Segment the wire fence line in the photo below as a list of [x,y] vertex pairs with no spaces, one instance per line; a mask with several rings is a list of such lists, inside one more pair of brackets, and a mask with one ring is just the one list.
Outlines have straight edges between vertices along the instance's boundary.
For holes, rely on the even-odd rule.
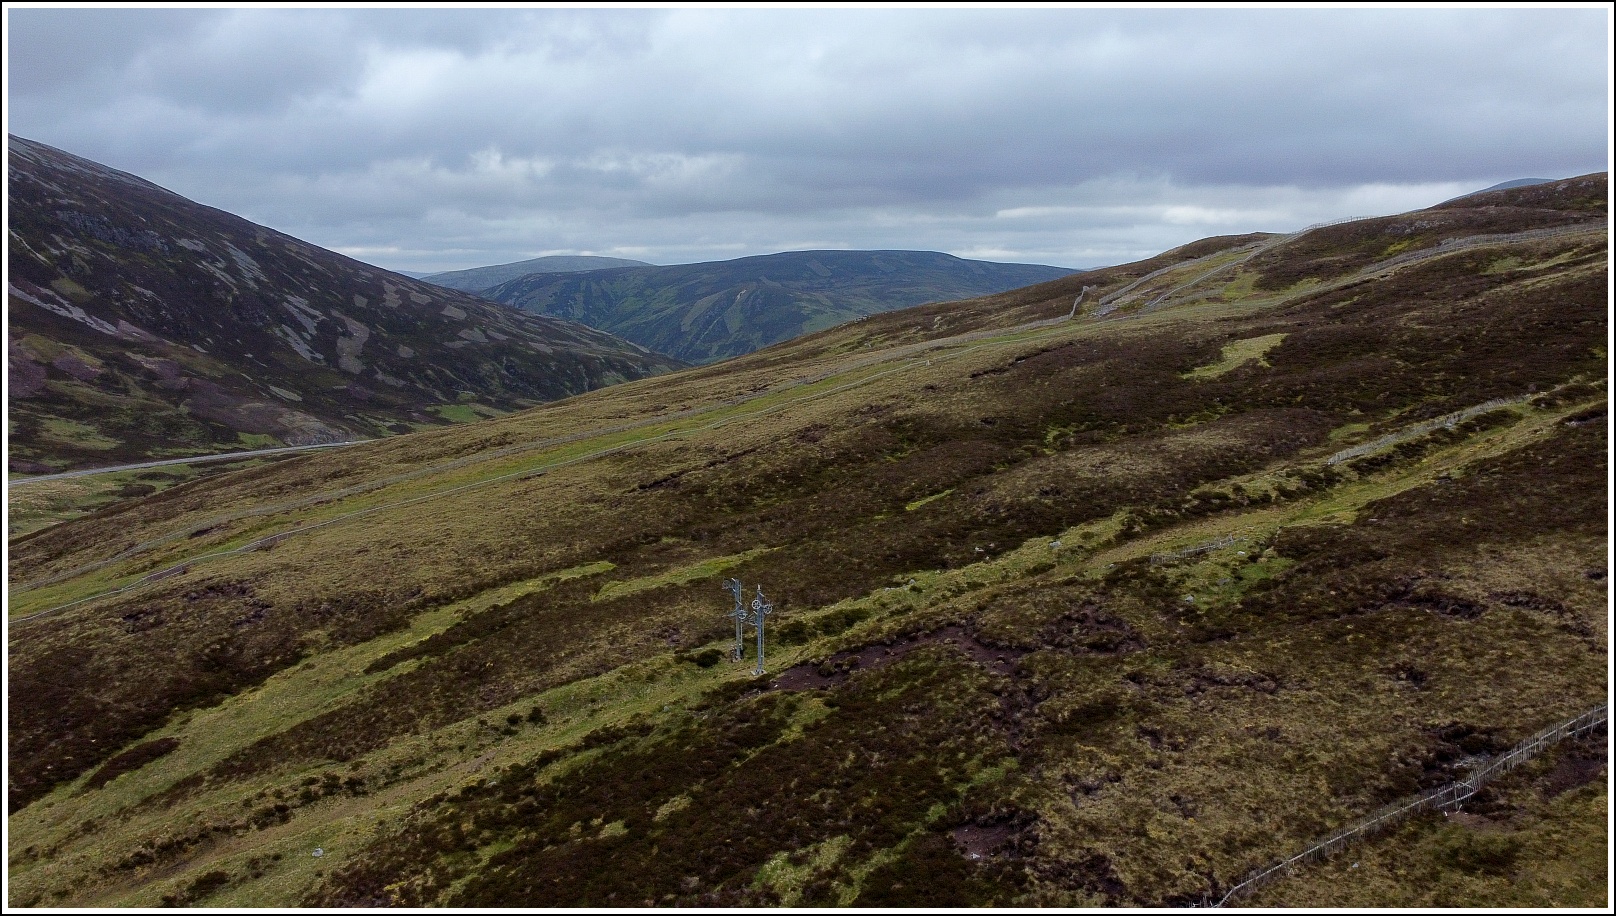
[[1279,242],[1272,241],[1257,246],[1243,257],[1214,268],[1180,285],[1160,294],[1139,309],[1140,314],[1152,311],[1158,305],[1173,296],[1199,284],[1210,277],[1243,265]]
[[[1443,239],[1437,246],[1404,253],[1367,266],[1346,277],[1306,292],[1317,293],[1409,264],[1474,248],[1552,238],[1605,230],[1603,223],[1550,227],[1511,233],[1468,236]],[[1139,314],[1151,311],[1166,300],[1212,276],[1242,265],[1272,248],[1289,243],[1314,230],[1351,222],[1384,218],[1375,216],[1356,216],[1311,225],[1292,234],[1277,236],[1259,245],[1244,257],[1213,269],[1183,284],[1157,296],[1139,310]],[[1093,317],[1104,317],[1121,306],[1121,299],[1140,285],[1183,264],[1178,264],[1153,272],[1103,298]]]
[[1386,215],[1369,215],[1365,216],[1349,216],[1309,225],[1291,234],[1292,239],[1314,230],[1325,228],[1351,222],[1386,218]]
[[[1278,235],[1253,244],[1248,254],[1241,258],[1219,266],[1155,297],[1141,309],[1141,313],[1149,311],[1170,297],[1196,285],[1210,277],[1230,269],[1244,265],[1258,255],[1280,245],[1291,242],[1314,230],[1350,222],[1383,218],[1379,216],[1352,216],[1310,225],[1291,233]],[[1220,251],[1189,262],[1182,262],[1165,267],[1148,274],[1102,298],[1092,316],[1097,318],[1106,316],[1120,307],[1122,298],[1141,285],[1179,267],[1202,262],[1216,257],[1224,252]]]
[[1443,239],[1437,246],[1407,252],[1369,266],[1361,272],[1368,273],[1391,269],[1416,261],[1441,256],[1471,248],[1560,237],[1605,229],[1603,223],[1596,225],[1580,224],[1543,228],[1510,233],[1476,235]]
[[1210,542],[1180,549],[1175,551],[1154,553],[1150,555],[1150,565],[1154,566],[1169,563],[1179,559],[1224,548],[1245,540],[1244,536],[1224,535]]
[[1529,394],[1515,397],[1495,399],[1429,420],[1417,423],[1331,455],[1325,460],[1325,464],[1330,466],[1384,449],[1443,428],[1451,428],[1469,419],[1492,411],[1525,402],[1536,395]]
[[1101,297],[1092,316],[1097,318],[1106,316],[1119,307],[1121,299],[1143,284],[1175,270],[1207,261],[1225,254],[1226,249],[1188,261],[1176,262],[1146,274],[1121,288]]
[[1354,824],[1339,830],[1299,852],[1258,869],[1230,889],[1214,906],[1221,907],[1233,899],[1287,874],[1292,867],[1324,859],[1352,842],[1394,825],[1425,811],[1438,810],[1448,813],[1459,810],[1464,802],[1478,793],[1488,782],[1528,762],[1546,750],[1569,738],[1579,736],[1605,724],[1608,719],[1608,705],[1602,704],[1579,715],[1544,729],[1460,779],[1414,797],[1393,802]]
[[1098,288],[1097,286],[1085,285],[1080,290],[1079,294],[1075,299],[1067,317],[1069,319],[1076,318],[1077,310],[1089,292]]

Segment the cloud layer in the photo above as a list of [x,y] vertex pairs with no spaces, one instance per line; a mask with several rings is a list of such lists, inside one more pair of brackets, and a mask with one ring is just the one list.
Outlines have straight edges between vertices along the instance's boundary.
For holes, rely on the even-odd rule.
[[9,131],[145,176],[185,195],[389,268],[453,269],[556,253],[609,254],[672,264],[807,247],[939,249],[966,256],[1089,267],[1139,257],[1210,234],[1295,228],[1317,220],[1419,207],[1505,179],[1568,176],[1607,167],[1609,15],[1603,9],[1519,10],[368,10],[85,10],[8,9]]

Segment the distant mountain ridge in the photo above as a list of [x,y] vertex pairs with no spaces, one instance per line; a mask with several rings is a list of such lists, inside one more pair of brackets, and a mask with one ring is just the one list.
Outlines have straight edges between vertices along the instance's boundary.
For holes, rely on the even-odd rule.
[[1482,192],[1505,190],[1516,188],[1548,183],[1557,179],[1535,178],[1523,178],[1502,182],[1484,189]]
[[564,274],[533,274],[484,290],[481,295],[533,313],[573,319],[689,362],[708,362],[745,353],[856,318],[926,303],[972,298],[1052,280],[1077,272],[1068,268],[968,260],[937,252],[820,250],[788,252],[698,264],[625,268]]
[[1475,195],[1493,192],[1533,186],[1551,183],[1559,179],[1529,178],[1522,178],[1501,182],[1483,189],[1459,196],[1443,202],[1445,204],[1464,199]]
[[176,195],[150,182],[37,142],[9,137],[8,362],[12,468],[32,473],[277,444],[305,444],[369,437],[519,408],[670,369],[678,363],[577,323],[519,313],[476,297],[381,270]]
[[521,277],[537,273],[562,273],[626,267],[654,266],[646,262],[628,259],[592,256],[547,256],[506,264],[421,275],[421,279],[437,285],[469,292],[478,292]]

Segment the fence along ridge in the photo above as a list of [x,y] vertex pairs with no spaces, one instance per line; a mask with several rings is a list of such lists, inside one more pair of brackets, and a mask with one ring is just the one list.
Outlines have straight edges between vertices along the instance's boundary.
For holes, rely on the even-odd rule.
[[1530,760],[1564,740],[1595,728],[1608,720],[1608,704],[1602,704],[1575,717],[1544,729],[1460,779],[1416,796],[1391,803],[1352,825],[1338,830],[1299,853],[1264,866],[1230,889],[1214,906],[1221,907],[1238,895],[1248,892],[1288,872],[1291,867],[1325,858],[1354,840],[1393,825],[1426,810],[1436,809],[1448,812],[1456,810],[1490,781]]

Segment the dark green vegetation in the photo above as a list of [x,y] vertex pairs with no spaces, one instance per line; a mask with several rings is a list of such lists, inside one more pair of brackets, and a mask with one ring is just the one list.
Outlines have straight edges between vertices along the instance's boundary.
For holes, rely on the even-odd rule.
[[11,137],[9,166],[8,372],[11,470],[26,473],[122,464],[150,458],[371,437],[496,414],[673,368],[677,363],[575,323],[513,313],[478,298],[383,271],[180,197],[133,176],[31,141]]
[[530,312],[575,320],[681,359],[701,363],[738,355],[857,318],[922,304],[991,294],[1072,274],[1065,268],[966,260],[934,252],[896,251],[801,251],[698,264],[529,275],[481,290],[481,295]]
[[468,292],[478,292],[531,274],[576,272],[614,268],[652,266],[646,262],[628,259],[592,256],[547,256],[506,264],[437,273],[420,277],[429,283]]
[[[10,905],[500,904],[1184,905],[1215,897],[1250,871],[1401,796],[1449,781],[1476,761],[1603,700],[1608,683],[1606,226],[1584,203],[1606,192],[1602,174],[1376,223],[1440,220],[1447,236],[1561,226],[1562,232],[1444,247],[1386,266],[1403,234],[1373,246],[1356,228],[1331,249],[1308,235],[1212,239],[1148,260],[984,298],[883,314],[726,362],[592,393],[529,411],[190,481],[15,540],[10,547]],[[1421,821],[1363,846],[1389,867],[1354,903],[1605,902],[1604,796],[1597,776],[1553,797],[1494,783],[1511,810],[1468,835]],[[776,604],[766,678],[728,661],[727,576],[763,583]],[[1296,905],[1336,903],[1340,887],[1305,875],[1264,887],[1262,899]],[[1099,298],[1163,268],[1101,319],[1090,312]]]

